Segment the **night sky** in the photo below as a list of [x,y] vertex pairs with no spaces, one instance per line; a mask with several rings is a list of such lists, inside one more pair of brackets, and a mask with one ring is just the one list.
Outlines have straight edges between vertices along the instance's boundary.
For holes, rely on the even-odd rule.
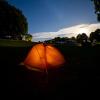
[[74,26],[77,25],[86,24],[90,24],[97,23],[96,15],[94,13],[94,7],[92,2],[90,1],[92,0],[8,0],[8,2],[21,10],[26,17],[28,22],[28,32],[32,34],[42,32],[55,32],[61,29]]

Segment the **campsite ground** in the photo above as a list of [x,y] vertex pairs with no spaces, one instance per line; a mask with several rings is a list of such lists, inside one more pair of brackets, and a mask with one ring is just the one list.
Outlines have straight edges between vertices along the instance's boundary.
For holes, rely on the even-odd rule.
[[49,97],[54,97],[63,99],[64,97],[71,96],[86,96],[99,95],[100,92],[97,91],[99,91],[100,71],[99,63],[100,61],[100,46],[96,46],[92,47],[91,46],[87,47],[81,47],[62,45],[55,45],[62,53],[64,56],[66,60],[66,62],[61,68],[53,70],[48,70],[48,75],[44,73],[40,72],[31,71],[29,70],[24,66],[19,65],[25,58],[29,50],[31,49],[32,45],[26,46],[6,46],[0,45],[0,58],[1,64],[4,68],[5,66],[5,70],[8,70],[8,90],[9,96],[15,95],[16,97],[20,96],[27,97],[25,96],[30,96],[39,98],[40,96],[44,98]]

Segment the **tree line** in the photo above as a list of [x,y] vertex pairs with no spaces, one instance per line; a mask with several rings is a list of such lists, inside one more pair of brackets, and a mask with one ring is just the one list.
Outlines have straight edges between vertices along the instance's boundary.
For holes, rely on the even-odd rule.
[[86,33],[79,34],[75,37],[67,38],[69,37],[56,37],[53,39],[44,41],[44,42],[49,43],[63,43],[61,44],[65,43],[69,43],[68,42],[70,39],[70,43],[71,41],[76,42],[80,44],[82,45],[80,46],[84,46],[95,45],[99,43],[100,45],[100,29],[96,29],[93,33],[92,31],[88,37],[86,34]]
[[91,44],[95,43],[99,43],[100,41],[100,29],[96,29],[95,31],[90,33],[89,37],[85,34],[86,33],[78,34],[76,38],[77,42],[82,43],[80,44],[84,45],[88,43],[93,43]]

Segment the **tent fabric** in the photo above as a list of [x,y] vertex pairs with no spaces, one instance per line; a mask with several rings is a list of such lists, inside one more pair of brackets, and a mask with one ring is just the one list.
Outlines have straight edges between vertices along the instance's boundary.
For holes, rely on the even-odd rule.
[[27,68],[35,70],[34,69],[40,70],[44,70],[52,68],[57,68],[65,62],[63,55],[59,52],[59,50],[54,47],[50,45],[45,45],[41,43],[42,44],[38,44],[32,47],[32,48],[29,52],[25,60],[24,59],[24,63],[27,67]]

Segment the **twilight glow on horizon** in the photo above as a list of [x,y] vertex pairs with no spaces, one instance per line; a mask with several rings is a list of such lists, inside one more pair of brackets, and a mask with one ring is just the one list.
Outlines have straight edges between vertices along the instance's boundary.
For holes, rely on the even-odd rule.
[[85,24],[77,25],[70,27],[61,29],[56,32],[44,32],[40,33],[42,32],[38,33],[34,33],[33,36],[33,38],[34,36],[33,41],[42,41],[52,39],[56,37],[69,37],[69,38],[74,36],[75,37],[79,34],[86,33],[88,37],[92,31],[93,33],[96,29],[100,28],[100,24],[98,23],[95,24]]

